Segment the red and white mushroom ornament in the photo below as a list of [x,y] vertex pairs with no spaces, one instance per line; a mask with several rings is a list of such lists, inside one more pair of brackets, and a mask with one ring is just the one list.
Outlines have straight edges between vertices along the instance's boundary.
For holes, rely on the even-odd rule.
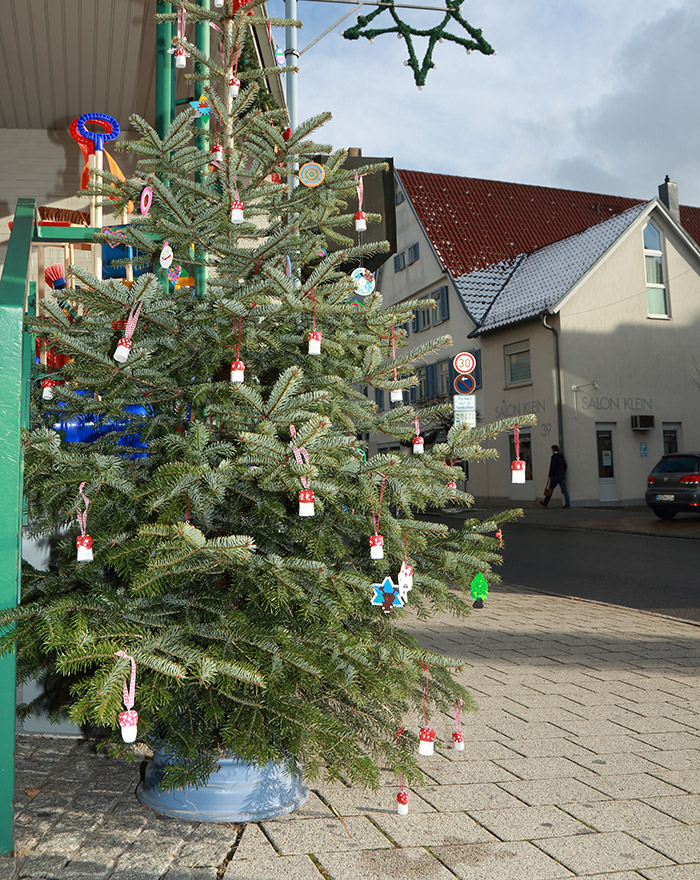
[[308,355],[320,355],[321,349],[322,334],[320,330],[313,329],[307,333],[308,349]]
[[423,726],[419,732],[419,754],[425,756],[432,756],[434,753],[434,745],[436,738],[436,731],[428,726]]
[[42,399],[47,400],[52,400],[54,397],[54,390],[56,383],[54,379],[48,378],[43,380],[41,384],[42,390]]
[[129,660],[131,664],[131,672],[129,686],[125,680],[123,686],[123,701],[125,706],[125,710],[119,713],[118,720],[120,726],[122,738],[125,743],[131,743],[135,742],[137,734],[138,715],[137,711],[133,709],[135,698],[136,666],[134,658],[130,655],[123,651],[117,651],[114,656],[125,658]]
[[452,740],[455,750],[463,751],[465,747],[464,742],[464,737],[462,729],[462,713],[463,701],[461,698],[454,703],[455,725],[455,729],[452,735]]
[[230,383],[240,383],[244,382],[245,364],[240,358],[237,358],[231,362],[230,375]]
[[374,560],[380,560],[384,558],[384,537],[380,534],[375,533],[375,534],[369,536],[370,558]]
[[397,802],[397,811],[398,815],[408,815],[408,806],[409,796],[407,791],[402,788],[398,793],[396,798]]
[[82,490],[86,484],[84,480],[79,487],[79,493],[83,500],[85,506],[83,511],[78,506],[77,513],[78,522],[82,533],[76,538],[77,558],[78,562],[93,561],[93,553],[92,548],[93,544],[92,537],[87,533],[86,528],[87,513],[90,501]]
[[299,491],[298,497],[299,503],[299,517],[311,517],[315,515],[315,509],[314,505],[315,501],[315,495],[314,491],[308,488],[306,488]]

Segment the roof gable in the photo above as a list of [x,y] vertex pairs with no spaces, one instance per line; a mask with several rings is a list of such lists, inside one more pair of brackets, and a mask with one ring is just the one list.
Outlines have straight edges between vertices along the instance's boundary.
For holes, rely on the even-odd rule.
[[[643,200],[585,192],[406,170],[398,170],[400,181],[443,267],[455,277],[516,259],[519,255],[531,253],[602,223],[634,206],[648,204]],[[700,244],[700,208],[680,207],[683,225],[694,240]]]

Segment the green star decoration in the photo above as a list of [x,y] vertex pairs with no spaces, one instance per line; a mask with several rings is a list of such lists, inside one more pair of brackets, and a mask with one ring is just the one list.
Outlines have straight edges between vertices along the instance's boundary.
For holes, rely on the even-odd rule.
[[[435,66],[432,59],[433,50],[436,42],[450,41],[465,47],[468,53],[476,49],[486,55],[495,54],[495,50],[483,38],[481,29],[473,28],[461,14],[461,7],[464,0],[446,0],[446,8],[444,17],[439,25],[430,29],[419,29],[411,27],[399,17],[392,2],[384,2],[368,15],[358,16],[357,25],[341,33],[345,39],[352,40],[364,37],[371,41],[377,36],[389,33],[395,33],[406,42],[410,59],[405,63],[412,68],[417,88],[422,88],[425,83],[428,71]],[[388,9],[395,25],[383,28],[371,28],[365,27]],[[414,48],[413,37],[428,37],[428,46],[422,62],[419,61]],[[465,37],[450,33],[446,29],[453,20],[466,30],[470,37]]]

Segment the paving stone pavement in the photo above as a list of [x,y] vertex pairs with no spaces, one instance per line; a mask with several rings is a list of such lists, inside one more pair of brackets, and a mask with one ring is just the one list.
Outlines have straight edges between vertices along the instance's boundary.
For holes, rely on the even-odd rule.
[[101,758],[87,741],[34,736],[18,736],[16,756],[16,858],[0,859],[0,880],[319,880],[555,880],[575,877],[590,880],[700,880],[700,626],[602,603],[548,596],[505,585],[492,588],[485,608],[461,623],[442,616],[427,622],[406,622],[424,645],[455,657],[481,710],[464,718],[465,750],[457,753],[449,747],[454,720],[443,714],[431,718],[439,734],[436,756],[421,759],[426,783],[411,790],[408,817],[395,814],[396,781],[387,772],[382,790],[376,794],[343,786],[316,786],[304,807],[282,818],[248,825],[203,825],[160,817],[135,800],[140,765]]

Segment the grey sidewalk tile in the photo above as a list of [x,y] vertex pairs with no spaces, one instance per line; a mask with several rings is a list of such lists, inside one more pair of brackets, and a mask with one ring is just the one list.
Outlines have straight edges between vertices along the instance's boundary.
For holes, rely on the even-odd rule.
[[433,853],[462,880],[524,880],[524,878],[537,878],[537,880],[556,880],[573,877],[572,873],[529,842],[492,843],[430,848]]
[[636,871],[622,871],[624,872],[619,872],[590,875],[592,874],[580,875],[580,880],[639,880],[644,876]]
[[[482,739],[469,736],[465,727],[465,752],[457,752],[448,745],[439,744],[437,750],[443,757],[453,762],[463,762],[465,754],[474,754],[481,760],[497,761],[508,758],[517,757],[517,752],[509,745],[495,739]],[[487,732],[486,736],[494,737],[494,733],[490,728],[486,728]]]
[[526,780],[513,783],[503,783],[501,787],[530,806],[551,805],[609,800],[607,795],[575,779],[559,778],[544,780]]
[[626,831],[633,831],[639,829],[672,826],[677,827],[679,823],[674,819],[657,811],[639,800],[617,800],[617,801],[577,804],[569,804],[564,808],[571,815],[601,832]]
[[[513,781],[514,777],[512,773],[492,761],[470,759],[466,751],[458,753],[462,756],[462,760],[450,761],[446,760],[438,764],[422,765],[424,770],[438,783],[452,784],[465,783],[482,783],[508,781]],[[519,760],[511,752],[511,757],[500,762],[504,765],[514,759]]]
[[376,817],[375,821],[385,834],[400,847],[455,845],[485,841],[493,841],[495,837],[464,813],[437,813],[413,815],[408,816],[386,815]]
[[502,810],[471,810],[470,815],[503,841],[524,840],[562,836],[569,836],[580,833],[588,833],[590,829],[555,806],[520,806]]
[[437,809],[442,812],[451,812],[478,809],[497,809],[522,805],[517,799],[496,785],[488,783],[483,784],[475,783],[473,784],[464,784],[432,786],[420,790],[421,796]]
[[[306,855],[294,855],[278,857],[273,859],[249,860],[239,860],[235,858],[228,864],[223,880],[323,880],[323,876],[311,859]],[[163,880],[170,880],[168,874]],[[187,880],[196,880],[196,878],[187,878]]]
[[228,837],[218,840],[197,839],[186,842],[173,862],[174,866],[184,868],[202,868],[220,865],[227,856],[236,840],[237,834],[236,828],[232,828]]
[[[338,814],[344,817],[348,816],[369,815],[375,818],[379,814],[396,814],[397,808],[396,796],[399,789],[398,784],[391,786],[385,786],[376,793],[369,792],[357,787],[346,787],[338,784],[331,788],[325,789],[321,792]],[[411,812],[434,812],[434,808],[419,796],[425,788],[417,787],[409,791],[409,808]]]
[[277,851],[284,855],[383,848],[392,846],[389,841],[365,816],[349,817],[342,822],[340,820],[310,819],[293,822],[266,821],[261,824]]
[[[650,798],[645,798],[645,802],[660,811],[686,824],[700,824],[700,795],[679,795],[681,796]],[[700,871],[698,876],[700,879]]]
[[700,736],[690,733],[651,733],[649,734],[640,734],[636,735],[636,739],[641,743],[648,744],[660,749],[666,749],[670,750],[679,749],[700,749]]
[[655,775],[661,779],[685,791],[695,794],[700,794],[700,769],[669,770],[663,769],[655,772]]
[[557,838],[537,841],[539,847],[577,874],[588,874],[619,870],[634,870],[643,867],[657,867],[671,864],[670,860],[648,846],[621,832],[575,836],[577,837]]
[[[639,774],[623,774],[598,777],[597,781],[589,781],[589,784],[604,793],[615,799],[622,800],[633,798],[642,798],[668,796],[673,796],[681,793],[679,788],[647,773]],[[670,773],[674,771],[661,771]]]
[[586,758],[581,757],[574,760],[582,766],[593,773],[604,776],[621,774],[654,773],[659,770],[659,765],[650,760],[648,756],[643,756],[631,754],[618,754],[590,755]]
[[621,711],[608,716],[608,719],[638,734],[677,733],[693,732],[686,725],[676,720],[667,717],[662,714],[647,716],[640,715],[630,712]]
[[677,750],[657,751],[654,753],[649,752],[645,753],[645,757],[655,764],[667,769],[675,770],[692,769],[700,769],[700,749],[681,749]]
[[[659,754],[666,746],[662,745],[656,746],[652,743],[644,742],[637,738],[622,732],[618,735],[610,736],[579,736],[574,740],[582,747],[597,754],[611,754],[616,753],[649,755],[653,761],[653,753]],[[678,748],[685,747],[679,744]]]
[[489,724],[489,726],[500,734],[512,740],[530,740],[557,739],[567,735],[567,730],[563,729],[564,725],[560,726],[547,722],[531,723],[515,720]]
[[624,735],[628,732],[623,727],[608,721],[576,721],[562,720],[561,723],[557,722],[567,733],[581,739],[611,736]]
[[555,738],[549,738],[545,740],[527,739],[517,739],[508,741],[508,749],[524,757],[569,757],[574,759],[578,756],[589,756],[591,752],[563,736]]
[[[403,848],[388,850],[368,850],[357,853],[323,853],[318,856],[318,860],[333,880],[455,880],[455,875],[449,871],[424,848]],[[227,873],[225,880],[230,880]],[[255,877],[249,880],[259,880]],[[261,877],[260,880],[269,880]]]
[[56,855],[50,856],[45,856],[38,854],[31,854],[23,859],[19,865],[19,871],[17,872],[18,880],[34,880],[46,875],[50,876],[58,876],[69,860],[64,857]]
[[174,867],[169,869],[161,880],[217,880],[218,874],[218,867],[198,868],[194,869],[190,868],[182,868]]
[[112,873],[114,866],[114,861],[91,861],[71,860],[68,864],[61,869],[60,874],[61,880],[74,880],[74,878],[94,878],[94,880],[102,880],[107,877]]
[[700,851],[700,826],[683,826],[678,828],[666,829],[647,829],[634,835],[639,840],[654,848],[678,863],[694,863],[699,861]]
[[500,762],[501,766],[516,776],[526,780],[543,779],[562,777],[576,777],[581,778],[587,775],[592,775],[578,764],[564,757],[559,756],[553,757],[541,757],[511,759]]
[[281,816],[276,817],[276,821],[291,821],[299,819],[320,818],[333,818],[333,813],[323,802],[314,791],[311,791],[307,800],[302,806],[291,812]]
[[700,862],[692,864],[653,869],[646,869],[640,872],[642,877],[646,880],[698,880],[700,877]]

